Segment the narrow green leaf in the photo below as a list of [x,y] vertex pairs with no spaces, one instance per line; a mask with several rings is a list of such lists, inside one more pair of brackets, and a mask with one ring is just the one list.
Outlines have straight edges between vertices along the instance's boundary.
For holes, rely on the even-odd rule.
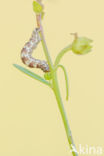
[[69,81],[68,76],[66,70],[64,66],[59,64],[60,65],[57,65],[55,69],[56,71],[59,67],[63,70],[65,78],[66,86],[66,100],[68,100],[69,96]]
[[51,87],[51,84],[47,81],[38,75],[34,73],[23,67],[19,65],[15,64],[12,65],[15,67],[25,74],[33,78],[34,79],[35,79]]

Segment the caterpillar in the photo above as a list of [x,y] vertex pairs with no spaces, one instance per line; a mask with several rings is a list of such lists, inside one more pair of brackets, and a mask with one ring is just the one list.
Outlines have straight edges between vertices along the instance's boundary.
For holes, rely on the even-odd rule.
[[31,68],[40,68],[40,69],[44,71],[42,72],[47,72],[51,71],[49,69],[48,63],[47,65],[46,61],[33,58],[31,55],[32,55],[33,51],[37,46],[41,40],[40,35],[39,36],[40,29],[38,28],[36,28],[32,33],[30,40],[26,43],[21,51],[21,56],[22,62],[26,65]]

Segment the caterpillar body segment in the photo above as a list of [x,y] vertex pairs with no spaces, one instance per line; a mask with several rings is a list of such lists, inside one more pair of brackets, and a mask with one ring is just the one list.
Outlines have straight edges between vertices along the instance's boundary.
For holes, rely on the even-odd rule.
[[47,72],[51,71],[49,69],[48,63],[47,65],[46,61],[33,58],[32,55],[33,51],[37,46],[41,40],[39,33],[40,29],[38,28],[36,28],[33,32],[29,41],[26,43],[21,51],[21,56],[22,62],[28,66],[28,67],[33,68],[40,68],[40,69],[44,71],[42,72]]

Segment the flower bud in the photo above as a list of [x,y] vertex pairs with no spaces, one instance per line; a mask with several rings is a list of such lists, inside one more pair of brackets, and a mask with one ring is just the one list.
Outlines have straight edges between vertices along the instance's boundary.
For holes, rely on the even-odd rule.
[[44,74],[44,78],[47,80],[51,80],[52,78],[52,73],[50,72],[48,72]]
[[44,13],[43,12],[43,7],[39,2],[35,1],[33,1],[33,9],[36,14]]
[[78,37],[77,34],[73,34],[75,35],[75,38],[72,44],[72,51],[76,54],[86,54],[91,51],[92,47],[93,46],[89,44],[92,43],[92,40],[85,37]]

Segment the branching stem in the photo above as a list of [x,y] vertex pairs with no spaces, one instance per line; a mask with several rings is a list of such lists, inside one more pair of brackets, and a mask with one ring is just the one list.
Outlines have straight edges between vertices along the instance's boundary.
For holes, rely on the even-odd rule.
[[[75,147],[72,136],[68,121],[66,113],[64,107],[61,96],[58,83],[56,72],[54,72],[52,76],[52,79],[53,91],[55,95],[58,105],[61,115],[64,125],[68,141],[70,147],[72,151],[73,156],[78,156],[78,154],[74,151],[72,147],[74,147],[75,150]],[[37,22],[37,26],[41,29],[40,35],[42,40],[41,42],[42,42],[43,49],[48,63],[51,71],[52,71],[53,67],[52,61],[50,56],[48,50],[44,36],[43,29],[41,22],[41,15],[36,15]],[[66,52],[69,50],[70,50],[71,47],[69,46],[67,47],[63,50],[62,51],[59,55],[55,62],[56,66],[58,64],[61,58],[64,54]],[[36,1],[39,2],[39,0]]]
[[71,49],[71,44],[69,45],[60,51],[57,57],[56,58],[54,66],[55,65],[56,67],[57,63],[58,65],[60,61],[64,54],[70,51]]

